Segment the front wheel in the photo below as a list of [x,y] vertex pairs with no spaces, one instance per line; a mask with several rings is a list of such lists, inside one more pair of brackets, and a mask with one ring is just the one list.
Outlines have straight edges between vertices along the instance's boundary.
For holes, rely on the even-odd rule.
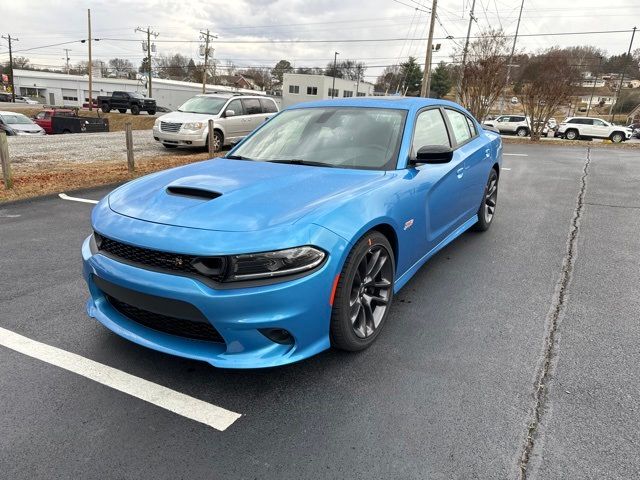
[[568,140],[574,140],[578,139],[579,136],[577,131],[572,129],[567,131],[566,130],[565,137]]
[[131,105],[130,109],[132,114],[135,115],[139,115],[140,111],[140,107],[139,106],[134,104],[135,105]]
[[392,303],[395,271],[395,261],[393,251],[387,237],[376,231],[371,231],[359,240],[350,253],[341,272],[335,292],[330,327],[331,344],[336,348],[349,351],[363,350],[371,345],[379,334],[388,315],[389,309]]
[[492,168],[486,185],[482,202],[477,213],[478,221],[474,226],[475,231],[484,231],[488,230],[494,218],[497,205],[498,185],[498,175],[496,170]]
[[624,138],[622,133],[618,132],[614,132],[611,136],[611,141],[614,143],[618,143],[622,142]]
[[156,111],[154,110],[148,110],[147,114],[148,113],[150,115],[155,115],[156,113]]
[[[213,140],[213,150],[214,152],[218,152],[222,149],[223,143],[223,138],[222,134],[218,131],[214,131]],[[209,145],[209,136],[207,135],[206,145],[205,145],[208,151]]]

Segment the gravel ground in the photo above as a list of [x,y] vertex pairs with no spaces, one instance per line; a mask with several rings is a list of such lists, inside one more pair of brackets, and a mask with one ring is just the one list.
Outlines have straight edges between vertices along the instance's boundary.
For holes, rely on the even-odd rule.
[[[40,167],[44,164],[57,163],[85,163],[105,161],[126,161],[126,145],[124,132],[111,132],[107,133],[97,133],[27,137],[8,137],[11,163],[19,168]],[[199,153],[204,149],[166,149],[153,139],[151,130],[133,131],[134,153],[136,159],[150,158],[168,155]]]

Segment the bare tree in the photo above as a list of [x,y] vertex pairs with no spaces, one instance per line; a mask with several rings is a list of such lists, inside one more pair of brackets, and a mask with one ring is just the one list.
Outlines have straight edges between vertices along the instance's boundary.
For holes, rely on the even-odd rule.
[[384,67],[385,68],[380,76],[378,76],[376,81],[375,86],[376,91],[380,92],[389,93],[394,93],[397,88],[398,88],[402,81],[402,73],[400,67],[396,65]]
[[481,122],[486,116],[492,105],[501,95],[505,86],[507,65],[509,49],[508,41],[501,30],[489,30],[480,34],[479,38],[470,43],[467,55],[467,60],[463,73],[460,92],[461,103]]
[[132,73],[135,74],[135,68],[130,60],[121,58],[113,58],[108,61],[109,68],[113,74],[117,77],[130,77]]
[[556,49],[550,49],[543,53],[530,58],[517,89],[516,93],[521,102],[525,115],[529,117],[531,122],[531,129],[530,133],[532,140],[539,140],[544,127],[559,107],[566,104],[570,99],[572,92],[575,88],[574,84],[580,79],[580,68],[574,63],[573,58],[567,52]]

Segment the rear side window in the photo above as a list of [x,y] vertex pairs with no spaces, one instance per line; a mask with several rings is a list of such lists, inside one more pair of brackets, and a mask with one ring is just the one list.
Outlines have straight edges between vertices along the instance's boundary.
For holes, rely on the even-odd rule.
[[450,142],[444,120],[439,109],[431,109],[421,112],[417,117],[412,147],[414,155],[421,147],[435,145],[440,145],[450,147]]
[[243,115],[244,113],[243,107],[241,102],[239,99],[235,99],[230,102],[227,107],[227,110],[233,110],[235,115]]
[[521,122],[525,120],[525,118],[520,116],[516,117],[511,117],[511,122]]
[[472,136],[467,119],[466,115],[454,110],[446,109],[446,113],[450,123],[453,131],[453,135],[457,143],[458,144],[462,144],[469,140]]
[[477,133],[475,125],[472,120],[468,117],[465,117],[468,123],[469,127],[472,137],[476,135]]
[[258,99],[242,99],[242,103],[244,108],[244,114],[249,115],[262,113],[262,108]]
[[262,107],[263,113],[273,113],[278,111],[277,107],[274,101],[270,99],[260,99],[260,102]]

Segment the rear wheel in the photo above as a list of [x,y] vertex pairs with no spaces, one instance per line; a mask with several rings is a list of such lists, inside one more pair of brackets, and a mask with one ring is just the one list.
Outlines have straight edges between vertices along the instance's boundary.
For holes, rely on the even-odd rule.
[[484,231],[488,230],[494,218],[497,205],[498,185],[498,175],[496,170],[492,168],[486,185],[482,202],[477,213],[478,221],[474,226],[475,231]]
[[147,113],[150,115],[155,115],[156,113],[156,111],[154,110],[149,110]]
[[130,108],[132,114],[135,115],[139,115],[140,111],[140,107],[139,106],[134,104]]
[[579,135],[577,131],[573,129],[569,129],[571,130],[567,130],[565,134],[565,138],[568,140],[574,140],[578,139]]
[[125,109],[118,109],[118,110],[120,113],[125,114],[127,110]]
[[614,132],[611,136],[610,138],[613,143],[619,143],[623,141],[624,137],[622,133],[620,132]]
[[340,275],[334,298],[330,329],[331,343],[336,348],[349,351],[363,350],[373,343],[382,329],[392,303],[395,269],[395,261],[392,248],[386,237],[377,231],[371,231],[359,240],[350,252]]
[[528,129],[523,127],[521,127],[517,129],[516,134],[519,137],[524,137],[528,135]]
[[101,107],[102,112],[105,113],[109,113],[111,109],[110,105],[107,103],[103,103]]

